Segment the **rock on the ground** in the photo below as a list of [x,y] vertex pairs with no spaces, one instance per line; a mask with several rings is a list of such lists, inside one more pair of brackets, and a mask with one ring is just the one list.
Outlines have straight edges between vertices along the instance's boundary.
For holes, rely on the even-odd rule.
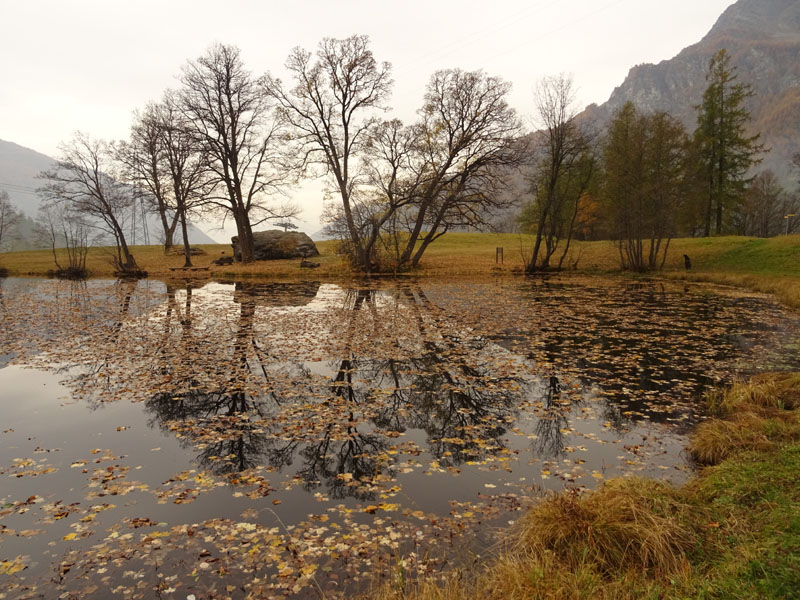
[[[254,260],[269,260],[310,257],[320,255],[314,243],[307,234],[300,232],[285,232],[278,229],[253,233],[254,241]],[[237,261],[241,261],[241,253],[238,241],[238,236],[231,237],[234,256]]]
[[[167,255],[184,255],[185,251],[184,247],[181,243],[181,245],[174,245],[167,251]],[[205,255],[206,253],[203,249],[195,247],[190,247],[190,255],[193,256]]]

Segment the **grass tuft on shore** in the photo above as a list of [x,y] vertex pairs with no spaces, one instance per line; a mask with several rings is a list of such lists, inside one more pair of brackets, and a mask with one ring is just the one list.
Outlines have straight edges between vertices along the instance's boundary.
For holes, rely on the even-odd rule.
[[686,553],[697,542],[690,528],[686,526],[688,506],[677,491],[668,485],[657,481],[644,479],[614,479],[591,494],[580,495],[573,491],[563,493],[537,505],[525,516],[519,542],[520,546],[537,554],[553,553],[558,563],[571,570],[576,570],[587,563],[603,574],[618,573],[630,570],[649,573],[656,576],[681,571],[686,565]]
[[[800,587],[800,487],[796,483],[800,471],[799,374],[762,375],[709,396],[709,407],[717,416],[704,424],[710,427],[756,430],[755,439],[742,444],[745,433],[725,435],[714,441],[715,454],[726,457],[718,466],[707,468],[681,489],[649,479],[629,478],[611,480],[595,491],[580,494],[570,490],[548,497],[532,508],[508,534],[494,557],[476,569],[468,569],[415,579],[395,577],[366,595],[377,600],[426,600],[621,599],[731,598],[735,599],[796,598]],[[698,429],[691,443],[708,434]]]
[[696,429],[688,447],[690,454],[701,464],[714,465],[739,452],[748,451],[767,451],[779,444],[790,442],[800,442],[800,416],[796,410],[800,405],[800,374],[781,374],[780,375],[756,376],[746,383],[736,383],[727,390],[714,390],[707,395],[709,411],[718,418],[701,423]]

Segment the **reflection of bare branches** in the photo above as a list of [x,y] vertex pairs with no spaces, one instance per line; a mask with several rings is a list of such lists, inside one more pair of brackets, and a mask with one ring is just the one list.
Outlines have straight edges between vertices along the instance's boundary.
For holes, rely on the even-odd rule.
[[[335,428],[331,425],[327,426],[320,440],[304,447],[300,453],[304,460],[304,465],[297,473],[304,480],[306,489],[313,489],[324,481],[332,497],[341,498],[352,496],[363,500],[374,499],[376,492],[371,489],[369,482],[386,468],[377,458],[388,449],[389,442],[385,437],[375,434],[362,433],[351,418],[344,436],[333,434]],[[339,475],[351,474],[354,485],[349,485],[346,479]]]
[[[154,414],[151,425],[157,420],[161,426],[169,428],[176,422],[192,422],[195,431],[187,436],[188,442],[197,443],[199,439],[202,450],[196,459],[201,466],[217,474],[238,472],[262,464],[274,444],[263,427],[267,403],[270,396],[279,405],[280,401],[275,389],[256,398],[246,392],[246,383],[251,375],[250,348],[253,348],[265,385],[269,385],[268,370],[263,362],[264,353],[254,341],[253,324],[255,313],[255,302],[251,294],[243,293],[239,296],[239,317],[233,339],[232,353],[223,378],[211,377],[216,383],[216,389],[204,391],[196,389],[200,378],[209,373],[193,373],[191,368],[185,378],[173,381],[174,391],[160,393],[149,400],[145,406]],[[189,363],[193,358],[189,353],[194,349],[191,343],[193,337],[191,311],[192,293],[191,286],[187,284],[185,309],[182,317],[174,299],[176,294],[168,288],[168,306],[164,328],[168,329],[172,312],[178,314],[182,326],[181,353],[183,360]]]
[[119,300],[119,309],[117,313],[117,320],[111,327],[118,335],[128,315],[132,297],[136,289],[137,284],[137,280],[124,279],[117,282],[117,293]]
[[565,435],[563,431],[568,425],[569,421],[566,412],[559,402],[561,390],[561,386],[557,377],[552,373],[548,380],[541,397],[541,401],[545,412],[540,416],[535,428],[536,439],[532,447],[534,454],[544,458],[554,458],[564,454],[565,442]]
[[405,288],[404,293],[413,307],[420,331],[424,333],[437,332],[440,342],[428,339],[424,342],[425,352],[416,366],[423,375],[415,383],[415,395],[419,394],[421,402],[414,403],[429,409],[417,412],[417,417],[424,416],[417,422],[435,441],[432,451],[438,459],[447,456],[455,464],[474,457],[487,447],[502,448],[505,423],[512,413],[517,397],[519,379],[511,375],[495,377],[488,365],[482,364],[480,353],[487,348],[487,340],[476,337],[469,341],[462,339],[457,333],[451,332],[443,313],[428,297],[419,286]]
[[[169,283],[157,313],[136,319],[140,301],[135,283],[119,283],[103,306],[101,335],[93,327],[90,341],[95,344],[82,360],[94,370],[79,386],[86,396],[117,397],[120,390],[130,390],[144,400],[152,425],[181,434],[181,443],[196,448],[198,465],[214,473],[227,474],[268,464],[279,469],[298,461],[295,474],[308,488],[323,487],[337,497],[370,498],[392,476],[392,469],[404,452],[386,452],[399,433],[416,428],[427,433],[429,451],[444,464],[450,465],[504,451],[504,436],[519,397],[519,380],[489,340],[470,334],[432,302],[417,284],[406,285],[393,295],[370,289],[355,289],[346,293],[343,306],[329,307],[327,326],[335,337],[336,360],[327,364],[331,373],[312,377],[325,364],[291,362],[276,349],[285,346],[280,318],[287,313],[295,320],[298,311],[271,311],[277,301],[263,294],[284,292],[278,286],[269,291],[247,283],[236,284],[232,297],[207,296],[188,285]],[[262,310],[276,319],[274,328],[262,327]]]
[[146,409],[153,415],[149,422],[150,426],[157,425],[170,432],[174,427],[185,426],[186,431],[182,438],[182,445],[197,445],[202,448],[197,457],[198,465],[216,474],[236,473],[260,465],[270,446],[269,433],[263,430],[264,417],[268,414],[263,403],[252,399],[242,392],[217,391],[213,393],[187,392],[178,396],[168,393],[158,394],[146,402]]
[[362,378],[372,382],[373,389],[390,386],[392,393],[378,402],[373,420],[376,425],[396,431],[405,431],[408,427],[423,429],[429,435],[429,451],[439,459],[456,464],[472,459],[488,451],[497,451],[504,447],[502,437],[518,396],[519,379],[511,374],[497,376],[481,354],[487,350],[487,341],[481,338],[465,340],[456,332],[438,307],[430,301],[419,285],[405,285],[400,290],[423,338],[423,352],[420,357],[402,361],[393,360],[373,361],[363,367]]
[[[95,329],[106,329],[103,346],[94,346],[96,359],[87,363],[84,356],[79,363],[64,362],[56,368],[56,372],[70,374],[69,380],[75,391],[90,398],[90,408],[95,409],[102,405],[102,402],[110,400],[116,389],[116,383],[108,373],[115,362],[113,356],[120,338],[123,326],[128,318],[132,299],[138,283],[134,280],[118,280],[114,291],[118,299],[117,310],[111,315],[112,321],[106,324],[92,323],[91,327]],[[86,281],[68,281],[67,303],[70,313],[78,314],[88,322],[90,318],[97,317],[85,313],[91,305],[89,291]]]
[[[0,321],[7,322],[9,318],[4,296],[3,286],[4,284],[4,277],[0,274]],[[4,368],[11,359],[14,355],[4,350],[0,350],[0,368]],[[0,332],[0,349],[9,347],[3,343],[7,333],[4,330]]]

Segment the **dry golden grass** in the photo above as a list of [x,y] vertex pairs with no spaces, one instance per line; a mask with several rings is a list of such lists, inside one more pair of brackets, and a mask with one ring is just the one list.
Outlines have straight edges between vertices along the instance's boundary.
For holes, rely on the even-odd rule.
[[627,478],[610,481],[596,491],[582,495],[572,492],[565,492],[551,496],[531,509],[518,526],[510,532],[505,546],[494,561],[476,572],[468,570],[450,573],[438,580],[430,578],[407,582],[396,580],[372,592],[369,597],[384,600],[459,600],[473,599],[514,600],[528,598],[640,598],[645,591],[675,580],[685,579],[690,571],[687,555],[699,541],[694,529],[690,524],[700,518],[700,512],[685,501],[682,492],[666,484],[646,479]]
[[787,442],[800,441],[800,417],[794,409],[800,408],[800,374],[787,373],[755,376],[748,382],[737,382],[728,389],[711,391],[706,397],[711,414],[720,417],[700,424],[692,435],[688,448],[691,455],[701,464],[712,465],[717,464],[739,452],[750,451],[767,451]]
[[706,399],[709,409],[713,415],[721,417],[729,417],[743,412],[756,410],[760,411],[773,409],[790,410],[800,407],[800,374],[790,373],[756,375],[747,382],[736,382],[729,388],[725,390],[713,390],[708,393]]
[[686,565],[685,554],[695,542],[691,532],[681,524],[687,508],[680,497],[680,493],[669,485],[652,480],[627,478],[612,480],[593,493],[580,496],[573,493],[562,493],[534,507],[524,518],[520,544],[537,554],[554,553],[558,562],[573,571],[587,561],[603,574],[621,573],[630,570],[661,576],[682,570]]
[[[767,239],[733,237],[677,239],[672,241],[664,270],[654,274],[660,277],[725,284],[772,294],[790,306],[800,309],[800,234]],[[140,267],[152,277],[192,277],[308,280],[359,276],[336,251],[337,241],[317,242],[321,255],[313,260],[321,265],[316,269],[301,269],[299,260],[262,261],[245,265],[215,266],[210,262],[222,255],[231,256],[231,247],[226,245],[198,245],[206,254],[192,257],[193,264],[209,271],[182,272],[183,258],[180,254],[165,255],[160,246],[134,246],[132,251]],[[406,274],[418,277],[521,276],[531,251],[532,236],[516,234],[465,233],[448,233],[429,247],[418,269]],[[619,257],[616,245],[608,241],[594,242],[573,242],[564,263],[565,270],[589,273],[619,273]],[[0,267],[7,269],[10,276],[42,276],[55,268],[50,250],[0,254]],[[93,277],[112,277],[111,250],[107,248],[90,248],[87,266]],[[688,272],[684,269],[683,254],[691,256],[693,268]],[[504,248],[504,260],[501,265],[496,262],[496,248]]]
[[696,461],[704,465],[717,465],[737,452],[748,451],[765,451],[774,447],[774,442],[767,437],[764,431],[766,420],[750,412],[746,412],[729,420],[713,420],[702,423],[696,428],[688,447],[689,452]]
[[778,275],[753,273],[747,274],[726,272],[721,270],[700,272],[663,271],[657,275],[667,278],[698,282],[705,282],[747,289],[772,295],[788,306],[796,309],[800,307],[800,275]]
[[[194,266],[209,271],[183,271],[184,259],[182,252],[165,254],[162,246],[133,246],[131,251],[140,267],[147,272],[149,277],[163,278],[184,276],[226,278],[264,278],[273,279],[323,277],[345,277],[351,273],[346,264],[333,250],[334,242],[321,242],[317,244],[323,255],[312,260],[321,264],[319,270],[300,269],[300,259],[257,262],[246,265],[238,263],[228,266],[219,266],[211,264],[217,257],[233,255],[229,245],[197,245],[193,247],[205,253],[190,257]],[[0,254],[0,265],[9,270],[9,275],[24,276],[42,276],[55,269],[53,254],[50,250],[26,251]],[[87,267],[93,277],[114,277],[115,268],[112,263],[112,248],[90,248],[87,258]],[[66,256],[59,250],[59,260],[66,262]]]

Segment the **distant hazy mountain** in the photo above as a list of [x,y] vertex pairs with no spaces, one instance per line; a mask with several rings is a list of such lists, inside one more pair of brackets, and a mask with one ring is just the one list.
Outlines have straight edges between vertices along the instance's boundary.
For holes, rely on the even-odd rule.
[[[41,171],[51,168],[55,162],[53,158],[8,141],[0,140],[0,190],[5,190],[15,207],[31,218],[35,218],[41,201],[34,191],[43,184],[36,177]],[[150,236],[149,243],[158,244],[162,230],[159,219],[154,215],[150,215],[147,220]],[[198,228],[190,225],[189,232],[190,242],[194,244],[212,244],[216,242]],[[140,244],[145,243],[144,238],[129,242]],[[180,241],[180,235],[178,231],[176,240]]]
[[603,125],[608,122],[613,112],[629,100],[645,111],[664,110],[680,119],[690,132],[696,128],[696,105],[700,104],[707,83],[705,77],[710,57],[722,48],[726,48],[737,71],[739,80],[752,85],[756,94],[749,106],[753,117],[752,132],[762,132],[763,140],[770,149],[759,168],[770,168],[785,181],[789,181],[791,154],[800,151],[800,0],[739,0],[724,12],[706,36],[696,44],[684,49],[676,57],[656,64],[641,64],[632,68],[624,82],[616,88],[607,103],[587,107],[585,115]]
[[10,142],[0,140],[0,188],[6,191],[15,207],[31,217],[35,218],[40,202],[34,190],[42,184],[34,178],[40,172],[51,167],[55,160],[45,155]]

